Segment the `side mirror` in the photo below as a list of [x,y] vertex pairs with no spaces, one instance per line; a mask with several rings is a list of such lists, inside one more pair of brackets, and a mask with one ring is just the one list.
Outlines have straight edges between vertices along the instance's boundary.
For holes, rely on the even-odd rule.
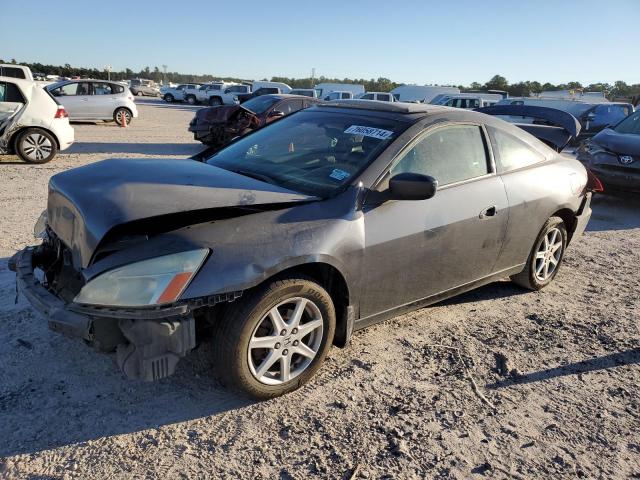
[[277,110],[272,110],[268,115],[268,117],[272,118],[273,117],[283,117],[285,116],[284,112]]
[[405,172],[393,176],[389,181],[389,198],[393,200],[423,200],[431,198],[435,195],[438,185],[438,181],[433,177],[416,173]]
[[595,113],[590,113],[586,115],[586,120],[593,121],[596,117]]

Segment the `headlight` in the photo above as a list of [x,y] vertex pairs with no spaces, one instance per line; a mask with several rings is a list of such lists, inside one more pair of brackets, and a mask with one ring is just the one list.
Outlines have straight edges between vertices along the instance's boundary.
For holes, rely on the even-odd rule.
[[208,254],[208,249],[199,249],[154,258],[127,265],[104,273],[87,283],[73,301],[77,303],[110,306],[141,306],[166,304],[177,300],[197,272]]
[[46,234],[47,218],[47,212],[45,209],[40,215],[34,226],[34,237],[41,239],[45,238]]

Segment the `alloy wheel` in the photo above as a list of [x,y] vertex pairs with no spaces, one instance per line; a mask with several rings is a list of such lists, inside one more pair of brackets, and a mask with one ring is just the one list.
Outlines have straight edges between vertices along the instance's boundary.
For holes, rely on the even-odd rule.
[[22,149],[25,155],[32,160],[40,162],[49,157],[52,151],[53,147],[50,139],[39,133],[32,133],[25,136],[22,141],[23,142]]
[[535,258],[535,275],[537,280],[541,282],[545,282],[553,275],[557,268],[561,259],[563,250],[563,239],[561,231],[557,228],[551,228],[545,235],[537,250]]
[[324,322],[319,308],[314,302],[306,298],[294,297],[281,302],[269,310],[262,318],[252,333],[248,346],[247,357],[251,373],[259,382],[269,385],[277,385],[285,383],[297,377],[307,369],[319,351],[322,342],[324,330]]

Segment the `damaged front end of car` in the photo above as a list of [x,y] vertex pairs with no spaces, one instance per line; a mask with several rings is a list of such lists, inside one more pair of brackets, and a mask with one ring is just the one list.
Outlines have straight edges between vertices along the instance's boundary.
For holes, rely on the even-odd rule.
[[260,121],[258,117],[252,112],[241,106],[235,105],[230,106],[221,106],[199,109],[189,125],[188,130],[193,133],[194,139],[214,148],[221,148],[230,142],[236,137],[244,135],[250,131],[259,127]]
[[[135,263],[105,272],[90,280],[73,265],[70,251],[48,227],[40,245],[22,250],[11,259],[8,267],[16,272],[17,289],[47,319],[50,330],[72,337],[79,337],[98,350],[105,352],[116,351],[117,364],[129,378],[149,381],[161,379],[174,373],[178,361],[196,347],[196,317],[204,307],[212,307],[220,303],[232,301],[241,296],[241,291],[181,301],[179,296],[209,253],[205,248],[185,253],[191,257],[179,263],[168,261],[167,257],[176,257],[181,254],[168,255]],[[154,271],[149,269],[150,261],[159,264]],[[146,305],[129,305],[136,303],[146,303]]]
[[[195,277],[205,266],[228,258],[219,242],[236,231],[236,227],[226,228],[226,221],[241,221],[243,216],[278,210],[310,201],[311,197],[301,195],[195,161],[160,160],[107,160],[56,175],[50,180],[47,210],[36,223],[34,235],[43,242],[17,252],[9,262],[10,269],[16,272],[17,290],[46,318],[51,329],[69,336],[82,338],[98,350],[117,353],[117,364],[130,379],[157,380],[173,374],[178,361],[196,346],[196,326],[211,323],[221,305],[235,300],[243,294],[242,274],[257,276],[261,273],[237,264],[241,273],[228,277],[223,275]],[[98,200],[93,194],[93,184],[100,184],[102,195]],[[126,179],[120,172],[127,171]]]

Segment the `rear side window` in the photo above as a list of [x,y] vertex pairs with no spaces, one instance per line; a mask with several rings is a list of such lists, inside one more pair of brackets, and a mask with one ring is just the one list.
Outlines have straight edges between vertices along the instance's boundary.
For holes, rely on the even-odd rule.
[[109,84],[113,93],[123,93],[124,91],[124,87],[123,85],[113,84]]
[[373,100],[374,97],[373,94],[365,94],[362,98],[362,99],[366,99]]
[[0,67],[0,76],[2,76],[14,78],[25,79],[26,77],[23,69],[12,67]]
[[378,95],[377,99],[383,101],[389,101],[390,99],[388,94],[380,94],[382,95]]
[[342,93],[342,99],[350,99],[351,96],[350,93],[344,92],[346,93]]
[[110,95],[114,93],[112,89],[112,85],[107,83],[93,83],[93,94],[96,95]]
[[439,186],[441,186],[482,176],[489,173],[486,148],[483,135],[479,126],[471,125],[457,125],[440,128],[428,133],[400,158],[391,169],[391,176],[401,173],[408,172],[429,175],[437,179]]
[[544,161],[547,158],[532,147],[512,135],[493,127],[488,127],[493,143],[496,154],[496,160],[499,173],[503,173]]
[[0,102],[17,103],[25,103],[25,100],[21,92],[18,87],[14,84],[9,82],[0,82]]

